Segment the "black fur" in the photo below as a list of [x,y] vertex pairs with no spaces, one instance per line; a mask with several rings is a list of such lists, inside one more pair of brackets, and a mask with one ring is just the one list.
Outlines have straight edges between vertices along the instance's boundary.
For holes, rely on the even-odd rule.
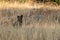
[[23,15],[19,16],[17,16],[17,21],[12,25],[17,26],[21,26],[23,21]]
[[20,23],[22,23],[23,15],[19,16],[17,16],[17,21]]

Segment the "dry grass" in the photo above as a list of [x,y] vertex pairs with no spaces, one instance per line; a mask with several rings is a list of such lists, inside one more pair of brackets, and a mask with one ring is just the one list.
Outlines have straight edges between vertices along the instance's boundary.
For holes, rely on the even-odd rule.
[[[9,8],[7,9],[12,8],[22,8],[23,9],[30,8],[28,9],[33,8],[38,8],[38,9],[42,7],[47,7],[52,9],[52,8],[56,9],[54,8],[59,9],[60,7],[60,6],[56,5],[58,4],[54,5],[53,3],[49,3],[49,2],[45,4],[43,3],[37,3],[39,4],[31,2],[22,3],[16,2],[12,3],[6,2],[0,2],[0,9],[3,8],[1,9]],[[14,5],[14,6],[13,7],[13,5]]]
[[[21,4],[14,2],[16,3],[0,3],[0,40],[60,40],[60,27],[59,23],[60,19],[59,21],[60,15],[60,6],[55,6],[40,4],[34,4],[32,5],[28,3],[27,5],[27,3]],[[14,26],[16,27],[13,26],[14,22],[18,19],[17,18],[16,19],[17,15],[21,15],[22,14],[24,16],[23,21],[22,27],[20,26]],[[58,19],[57,20],[55,19],[57,16]]]

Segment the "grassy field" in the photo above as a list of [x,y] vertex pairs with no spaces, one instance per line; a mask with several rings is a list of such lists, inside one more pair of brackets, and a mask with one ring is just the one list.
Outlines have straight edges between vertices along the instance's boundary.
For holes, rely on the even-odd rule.
[[[46,5],[42,3],[38,4],[34,3],[30,4],[31,3],[25,3],[21,4],[14,2],[16,3],[11,3],[5,2],[7,3],[2,2],[4,3],[0,3],[0,40],[60,40],[60,6],[58,6],[52,5],[54,6],[50,5]],[[23,15],[23,21],[22,26],[17,26],[19,25],[13,26],[14,23],[17,19],[17,15]]]

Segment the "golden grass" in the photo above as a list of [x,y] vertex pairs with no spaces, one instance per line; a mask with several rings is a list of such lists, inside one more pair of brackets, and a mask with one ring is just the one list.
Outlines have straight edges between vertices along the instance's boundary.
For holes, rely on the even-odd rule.
[[55,7],[52,3],[49,3],[49,2],[45,4],[43,3],[33,3],[29,2],[28,4],[28,2],[24,3],[15,2],[11,3],[7,2],[0,2],[0,9],[3,8],[3,9],[6,8],[23,8],[21,9],[30,8],[38,8],[38,9],[42,7],[52,8],[50,9],[54,8],[52,9],[59,9],[60,7],[59,5],[58,7],[56,3]]
[[[20,3],[14,2],[16,3],[11,3],[5,2],[7,3],[4,2],[2,3],[0,3],[0,40],[60,40],[60,26],[58,22],[60,21],[60,20],[55,20],[56,17],[58,17],[59,19],[60,15],[60,6],[56,6],[46,5],[42,3],[43,4],[39,3],[41,4],[38,4],[34,3],[36,4],[24,3]],[[17,15],[21,15],[22,13],[24,17],[23,20],[22,28],[21,26],[13,26],[14,22],[18,19],[17,18],[16,19]],[[38,19],[37,19],[40,14],[41,16],[38,21]]]

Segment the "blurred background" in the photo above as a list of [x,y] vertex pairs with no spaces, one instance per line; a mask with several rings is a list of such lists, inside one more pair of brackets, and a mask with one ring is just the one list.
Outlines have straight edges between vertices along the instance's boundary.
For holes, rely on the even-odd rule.
[[13,1],[24,2],[22,3],[26,2],[30,2],[29,1],[40,3],[39,2],[47,3],[45,2],[51,2],[55,3],[60,4],[60,0],[0,0],[0,2],[4,1],[9,2],[15,2]]
[[[0,0],[0,40],[60,40],[60,0]],[[17,16],[20,16],[23,15],[22,26],[18,25],[17,18]],[[16,24],[15,25],[15,26],[12,25]]]

